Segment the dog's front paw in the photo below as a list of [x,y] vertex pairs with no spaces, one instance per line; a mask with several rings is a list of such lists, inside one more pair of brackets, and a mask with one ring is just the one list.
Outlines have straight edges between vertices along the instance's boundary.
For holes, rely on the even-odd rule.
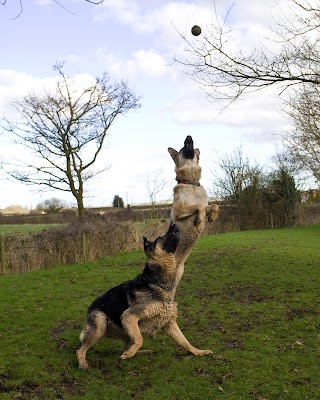
[[137,351],[132,350],[128,349],[130,350],[125,351],[121,354],[119,358],[120,360],[124,360],[132,357],[136,355]]
[[214,353],[210,350],[204,350],[196,349],[196,351],[192,354],[199,356],[203,356],[211,354],[212,354]]
[[122,353],[119,358],[120,360],[124,360],[130,357],[126,354],[124,353]]
[[210,223],[216,220],[218,216],[219,210],[219,206],[215,204],[214,203],[211,207],[211,209],[210,213],[208,217],[208,222]]
[[85,355],[82,354],[84,353],[80,351],[80,348],[76,353],[77,358],[78,362],[78,368],[82,370],[88,369],[88,363],[87,363]]
[[81,361],[80,363],[79,361],[78,367],[80,370],[84,370],[88,369],[89,365],[88,364],[86,361]]

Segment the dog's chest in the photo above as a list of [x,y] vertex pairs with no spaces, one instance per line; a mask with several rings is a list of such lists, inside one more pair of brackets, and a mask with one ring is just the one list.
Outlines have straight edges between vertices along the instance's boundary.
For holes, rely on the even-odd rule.
[[139,327],[142,333],[153,336],[165,326],[171,319],[176,319],[177,315],[177,306],[175,302],[167,302],[169,303],[155,304],[145,313],[145,317],[139,321]]
[[201,186],[184,185],[175,188],[174,197],[174,202],[178,202],[178,201],[187,205],[199,205],[206,206],[208,202],[208,197],[206,192],[204,188]]

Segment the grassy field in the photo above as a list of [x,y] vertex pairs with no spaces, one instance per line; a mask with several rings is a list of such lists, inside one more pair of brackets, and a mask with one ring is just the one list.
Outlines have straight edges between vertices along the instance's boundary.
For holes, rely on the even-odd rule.
[[187,263],[185,272],[177,293],[179,309],[178,323],[190,342],[200,348],[211,348],[215,354],[201,358],[189,355],[163,335],[145,340],[144,347],[154,350],[150,355],[142,354],[125,361],[117,360],[123,346],[117,341],[102,341],[88,352],[89,371],[80,371],[77,367],[75,352],[79,346],[78,337],[85,317],[86,309],[95,297],[114,285],[131,278],[141,271],[146,258],[141,251],[106,258],[95,263],[67,266],[15,276],[0,277],[0,305],[1,309],[0,330],[0,400],[49,400],[53,399],[74,400],[139,399],[143,400],[226,399],[285,400],[320,399],[319,367],[320,363],[320,226],[276,230],[242,232],[205,237],[198,241]]
[[61,224],[0,224],[0,235],[9,234],[13,234],[17,233],[26,234],[32,233],[33,234],[39,233],[45,230],[57,228],[64,226]]

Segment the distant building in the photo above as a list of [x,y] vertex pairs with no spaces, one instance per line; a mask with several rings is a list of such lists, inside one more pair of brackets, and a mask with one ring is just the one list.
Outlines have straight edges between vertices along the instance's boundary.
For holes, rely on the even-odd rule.
[[308,189],[310,190],[300,192],[301,198],[301,202],[312,202],[312,203],[316,202],[320,202],[320,190],[318,189]]
[[19,205],[11,205],[2,210],[1,211],[3,215],[18,215],[29,214],[29,210]]

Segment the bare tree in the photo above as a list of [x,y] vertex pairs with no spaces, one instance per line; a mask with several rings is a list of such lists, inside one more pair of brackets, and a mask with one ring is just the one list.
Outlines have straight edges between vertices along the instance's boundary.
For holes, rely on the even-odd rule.
[[244,49],[234,50],[230,45],[234,33],[231,27],[227,26],[230,9],[224,21],[220,23],[216,12],[216,23],[202,30],[203,34],[196,39],[189,40],[186,35],[181,35],[185,41],[187,54],[186,59],[176,58],[176,62],[185,67],[185,69],[213,101],[225,101],[229,104],[237,99],[242,95],[246,93],[263,89],[272,86],[279,86],[279,93],[294,85],[309,84],[313,85],[320,85],[320,1],[304,0],[289,0],[290,13],[287,9],[287,18],[283,21],[279,21],[276,29],[269,32],[271,36],[269,45],[276,42],[278,50],[272,51],[265,41],[259,48],[254,47],[248,53]]
[[223,199],[232,218],[232,223],[235,229],[257,229],[271,227],[278,227],[289,226],[293,224],[295,217],[296,188],[295,184],[295,180],[291,173],[285,168],[283,163],[277,165],[275,170],[271,170],[268,174],[264,172],[262,167],[245,157],[240,146],[229,155],[225,155],[216,161],[218,168],[213,174],[214,185],[216,189],[216,194]]
[[316,86],[304,86],[304,90],[296,93],[296,96],[292,96],[287,103],[288,107],[287,112],[292,124],[292,130],[284,133],[284,141],[289,153],[299,169],[307,170],[315,177],[317,181],[320,181],[320,87]]
[[11,169],[7,172],[15,179],[25,184],[38,185],[43,188],[60,190],[72,193],[76,200],[80,220],[84,215],[84,183],[109,167],[105,167],[98,171],[94,171],[93,167],[103,147],[109,129],[117,117],[139,107],[139,100],[130,89],[126,82],[112,83],[108,75],[104,74],[85,87],[83,87],[63,73],[62,66],[56,65],[59,75],[54,93],[45,89],[43,96],[33,93],[26,96],[21,100],[16,100],[11,103],[16,112],[21,117],[16,121],[10,121],[4,117],[2,126],[6,131],[15,135],[16,141],[26,147],[30,153],[34,154],[33,161],[21,164],[18,169]]
[[54,197],[52,197],[52,198],[44,200],[36,206],[36,210],[41,211],[43,211],[49,213],[57,213],[61,210],[67,206],[65,201],[59,199]]
[[156,200],[156,196],[166,187],[168,183],[167,178],[163,177],[163,173],[162,169],[156,169],[149,174],[147,175],[146,182],[148,192],[151,204],[155,206]]
[[225,200],[231,207],[236,207],[243,202],[243,197],[246,190],[250,187],[255,187],[260,188],[261,177],[263,176],[262,167],[255,163],[250,162],[249,158],[244,156],[242,148],[238,147],[230,154],[226,154],[218,158],[215,163],[216,165],[212,173],[215,191],[214,195]]
[[215,162],[216,168],[212,171],[213,179],[213,183],[215,190],[215,196],[221,198],[228,207],[228,212],[230,213],[232,226],[234,230],[242,229],[257,229],[265,224],[265,219],[263,213],[262,200],[262,190],[264,182],[264,176],[261,167],[257,164],[252,162],[244,155],[241,147],[237,147],[231,154],[226,154],[217,158]]

